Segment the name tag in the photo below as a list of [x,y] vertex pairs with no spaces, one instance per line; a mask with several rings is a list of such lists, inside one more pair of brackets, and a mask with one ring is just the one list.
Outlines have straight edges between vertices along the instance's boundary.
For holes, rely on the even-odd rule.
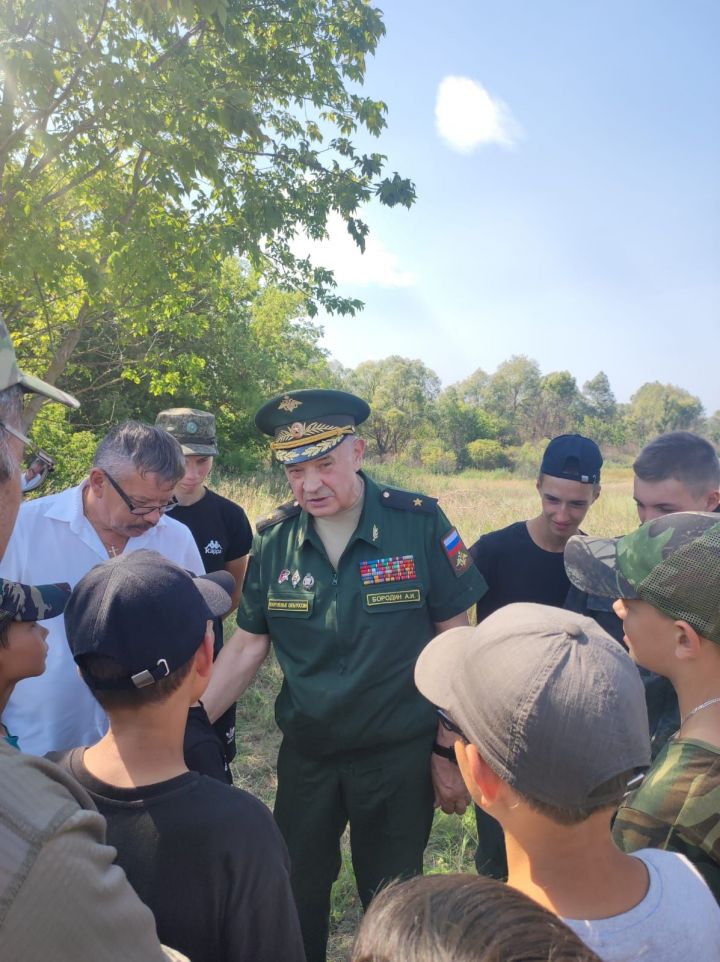
[[268,611],[293,612],[309,613],[310,609],[310,602],[306,599],[286,599],[268,598]]
[[421,603],[421,593],[419,588],[412,589],[376,592],[368,593],[366,597],[366,602],[368,607],[375,607],[396,604]]

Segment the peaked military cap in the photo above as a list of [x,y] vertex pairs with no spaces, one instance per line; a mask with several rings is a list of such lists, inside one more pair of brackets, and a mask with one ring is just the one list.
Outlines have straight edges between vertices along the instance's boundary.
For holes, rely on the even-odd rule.
[[180,443],[184,455],[215,455],[219,453],[217,449],[215,416],[211,413],[191,408],[173,408],[161,412],[157,415],[155,425],[163,429],[174,437]]
[[364,400],[348,392],[322,389],[309,389],[288,392],[269,401],[258,411],[255,420],[256,426],[264,433],[274,438],[271,447],[277,460],[284,465],[291,465],[321,457],[339,445],[346,437],[355,433],[355,427],[367,419],[370,413],[370,407]]
[[63,613],[71,592],[70,585],[65,583],[31,586],[0,578],[0,625],[10,621],[30,622],[50,619]]
[[73,408],[77,408],[81,405],[77,399],[34,376],[24,373],[19,369],[13,344],[8,330],[4,322],[0,319],[0,390],[4,390],[13,386],[19,384],[24,391],[38,394]]

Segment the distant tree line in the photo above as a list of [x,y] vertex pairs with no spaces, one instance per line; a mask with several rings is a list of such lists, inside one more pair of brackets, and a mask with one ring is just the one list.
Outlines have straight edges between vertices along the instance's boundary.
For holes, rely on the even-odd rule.
[[[373,413],[363,428],[371,458],[402,461],[445,474],[465,469],[512,468],[537,459],[537,449],[546,438],[575,430],[592,437],[606,450],[630,453],[661,431],[694,429],[720,444],[720,411],[706,418],[699,398],[677,386],[652,381],[641,385],[626,405],[618,403],[604,371],[579,386],[570,371],[542,373],[536,361],[519,354],[502,363],[493,374],[479,368],[466,379],[443,389],[438,375],[420,360],[394,356],[344,369],[321,346],[322,328],[307,319],[302,296],[266,282],[235,258],[228,258],[207,297],[204,323],[177,333],[160,325],[131,340],[118,332],[113,319],[89,329],[67,364],[61,384],[84,401],[78,413],[52,406],[42,409],[33,427],[36,441],[62,457],[55,486],[75,480],[84,473],[97,440],[112,424],[131,416],[152,422],[160,409],[175,406],[196,406],[214,411],[218,418],[222,465],[245,473],[269,463],[268,447],[254,426],[254,413],[265,400],[282,391],[311,386],[346,388],[369,401]],[[46,342],[29,339],[11,324],[23,364],[42,375]]]

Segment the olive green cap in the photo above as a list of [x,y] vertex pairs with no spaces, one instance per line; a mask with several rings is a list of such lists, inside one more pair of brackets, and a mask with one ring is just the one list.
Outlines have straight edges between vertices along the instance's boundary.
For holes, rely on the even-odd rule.
[[693,626],[699,634],[720,644],[720,515],[708,512],[678,512],[653,519],[624,537],[609,539],[575,536],[570,538],[565,548],[565,566],[570,581],[581,590],[600,596],[643,600],[674,620],[682,620]]
[[323,456],[336,447],[348,436],[354,434],[356,426],[365,421],[370,413],[370,407],[364,400],[348,392],[323,389],[308,389],[289,392],[275,397],[260,408],[255,417],[256,426],[264,433],[274,438],[271,447],[277,460],[286,465],[296,464]]
[[14,347],[7,327],[4,322],[0,319],[0,390],[4,390],[18,384],[26,392],[35,393],[73,408],[77,408],[81,405],[77,399],[53,386],[32,375],[21,372],[18,366]]
[[165,410],[159,413],[156,418],[155,425],[163,429],[177,440],[184,455],[215,455],[219,454],[217,445],[215,416],[211,413],[191,408],[175,408]]

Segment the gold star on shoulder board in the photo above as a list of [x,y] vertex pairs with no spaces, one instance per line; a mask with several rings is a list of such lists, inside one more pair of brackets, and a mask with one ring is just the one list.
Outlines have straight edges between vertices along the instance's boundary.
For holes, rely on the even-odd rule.
[[413,501],[413,505],[417,507],[420,507],[423,503],[423,499],[419,498],[415,498]]

